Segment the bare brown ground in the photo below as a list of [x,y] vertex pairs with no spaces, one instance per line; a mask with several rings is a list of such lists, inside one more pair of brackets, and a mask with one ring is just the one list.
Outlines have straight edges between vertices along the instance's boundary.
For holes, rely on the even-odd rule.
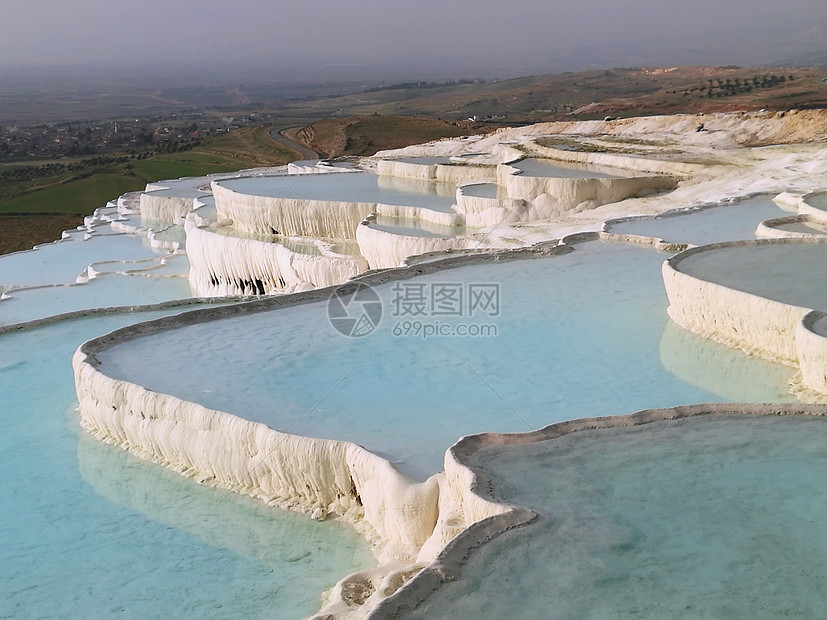
[[0,218],[0,254],[30,249],[35,245],[46,243],[60,239],[62,231],[76,228],[83,223],[83,216],[64,214],[32,214],[10,215],[2,214]]

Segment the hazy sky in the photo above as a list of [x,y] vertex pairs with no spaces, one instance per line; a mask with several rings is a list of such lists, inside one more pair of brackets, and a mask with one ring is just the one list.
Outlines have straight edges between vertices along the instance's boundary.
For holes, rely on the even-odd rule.
[[274,0],[73,0],[3,0],[0,16],[0,65],[31,66],[91,62],[135,64],[146,63],[208,63],[268,65],[278,68],[291,65],[429,65],[433,66],[511,64],[574,63],[589,56],[597,66],[688,64],[757,64],[808,51],[827,50],[827,12],[824,0],[516,0],[495,3],[466,0],[356,0],[289,2]]

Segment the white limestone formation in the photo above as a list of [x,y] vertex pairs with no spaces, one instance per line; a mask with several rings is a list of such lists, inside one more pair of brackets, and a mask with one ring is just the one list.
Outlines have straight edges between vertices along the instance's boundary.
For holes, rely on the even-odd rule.
[[438,483],[435,477],[423,483],[411,483],[386,461],[349,442],[313,439],[277,432],[261,424],[252,422],[167,395],[154,393],[134,384],[109,378],[97,368],[88,343],[76,353],[73,360],[82,426],[99,439],[121,447],[144,459],[159,463],[202,483],[243,493],[272,504],[311,514],[319,508],[327,515],[339,517],[356,525],[376,547],[377,556],[383,561],[409,560],[416,557],[424,543],[433,533],[437,518]]
[[814,311],[804,316],[801,322],[796,327],[795,338],[802,385],[822,395],[827,395],[827,319],[825,313]]
[[[817,239],[827,235],[827,220],[816,219],[809,215],[797,215],[766,220],[760,223],[756,230],[756,237],[760,239]],[[791,230],[784,227],[795,227]]]
[[606,178],[563,178],[552,176],[539,177],[521,174],[519,169],[507,164],[500,164],[497,169],[497,183],[505,187],[509,197],[516,200],[525,200],[533,203],[534,211],[532,219],[549,219],[562,213],[596,207],[611,202],[616,202],[632,197],[649,195],[659,191],[676,188],[676,180],[671,176],[649,176]]
[[171,196],[164,192],[146,192],[140,195],[140,211],[142,219],[157,222],[164,222],[169,224],[182,225],[185,217],[195,206],[196,197]]
[[824,200],[827,199],[827,193],[823,192],[812,192],[801,197],[798,203],[798,210],[800,214],[809,216],[815,220],[827,223],[827,202]]
[[325,160],[304,160],[287,163],[287,174],[320,174],[344,172],[359,172],[360,170],[353,165],[348,163],[338,162],[332,162]]
[[94,354],[119,342],[171,323],[187,323],[179,317],[123,329],[80,346],[72,359],[82,427],[99,440],[116,445],[141,458],[166,466],[198,482],[250,495],[269,504],[299,511],[317,518],[339,518],[354,525],[372,545],[381,566],[368,575],[350,575],[333,590],[320,618],[334,611],[337,617],[362,617],[368,609],[348,604],[344,586],[361,581],[365,587],[378,580],[382,585],[371,606],[391,594],[423,566],[437,557],[447,542],[476,521],[508,511],[508,507],[477,495],[474,475],[449,454],[446,458],[446,470],[421,483],[410,482],[385,460],[350,442],[315,439],[278,432],[260,424],[163,394],[156,393],[132,383],[107,377]]
[[799,212],[799,206],[801,203],[801,195],[788,192],[781,192],[773,198],[773,201],[781,208],[786,211],[797,213]]
[[827,234],[827,210],[821,204],[827,195],[823,192],[816,192],[802,195],[783,192],[772,199],[777,204],[784,209],[799,213],[796,215],[762,221],[757,227],[756,236],[763,239],[772,239],[776,238],[820,240]]
[[[540,157],[565,162],[613,168],[620,170],[680,176],[692,175],[706,169],[709,164],[699,164],[676,160],[669,160],[621,154],[602,152],[587,152],[561,149],[540,144],[541,138],[532,137],[523,143],[523,148],[535,157]],[[653,151],[653,155],[657,155],[657,151]]]
[[[474,453],[485,447],[522,446],[538,442],[548,443],[563,435],[584,431],[628,427],[697,416],[707,418],[724,415],[805,415],[826,416],[827,412],[825,405],[789,404],[760,405],[736,403],[732,404],[710,404],[679,406],[670,408],[643,410],[627,415],[575,419],[550,425],[544,428],[526,433],[505,434],[485,433],[462,438],[448,451],[475,490],[476,500],[483,502],[492,497],[496,481],[488,481],[479,467],[471,468]],[[500,504],[501,512],[480,519],[462,531],[446,545],[439,555],[399,589],[380,601],[368,617],[372,620],[387,620],[404,616],[404,611],[415,609],[445,582],[454,581],[461,577],[462,568],[473,550],[505,532],[536,519],[537,513],[525,508]],[[449,461],[446,456],[446,474]],[[313,617],[321,620],[321,615]]]
[[298,252],[281,243],[221,234],[207,227],[199,227],[192,216],[186,219],[187,253],[190,263],[189,279],[191,288],[196,295],[208,297],[234,295],[248,295],[292,292],[324,287],[342,283],[368,269],[368,262],[358,254],[350,255],[338,254],[326,248],[326,243],[316,242],[317,253],[311,254]]
[[699,252],[709,252],[720,247],[755,245],[753,241],[709,245],[687,250],[664,262],[662,272],[669,303],[668,314],[678,325],[695,333],[739,349],[790,365],[797,364],[797,352],[794,341],[795,327],[811,309],[786,304],[734,289],[684,273],[680,269],[681,261]]
[[667,311],[671,319],[680,326],[699,335],[765,358],[799,368],[801,375],[801,382],[806,388],[827,396],[827,382],[824,377],[827,367],[827,327],[815,310],[765,298],[751,293],[731,288],[682,272],[680,262],[700,252],[713,252],[721,247],[754,246],[762,241],[741,241],[704,246],[687,250],[665,261],[662,270],[669,306]]
[[507,198],[492,198],[472,195],[471,191],[477,184],[469,184],[461,187],[457,190],[456,205],[456,210],[464,216],[466,225],[478,228],[530,221],[533,205],[526,200]]
[[390,159],[378,159],[376,163],[377,174],[384,176],[453,183],[486,182],[493,182],[496,178],[496,170],[495,166],[470,163],[453,162],[439,163],[421,163]]
[[481,242],[465,237],[426,237],[391,233],[383,230],[371,227],[366,221],[357,227],[356,239],[361,253],[365,258],[371,269],[391,268],[403,266],[407,258],[427,253],[458,249],[474,248],[479,246]]
[[[471,237],[422,237],[395,234],[361,223],[372,214],[427,221],[448,226],[491,227],[489,245],[556,239],[570,232],[599,231],[606,218],[635,213],[651,214],[756,192],[788,190],[776,199],[802,209],[825,167],[827,150],[816,144],[808,152],[784,147],[757,155],[739,146],[740,142],[827,135],[827,120],[820,119],[821,133],[805,131],[815,113],[779,117],[716,115],[702,117],[710,131],[696,136],[697,116],[638,119],[614,122],[567,122],[503,131],[491,136],[434,143],[385,156],[455,156],[486,152],[493,163],[529,156],[633,170],[646,176],[605,179],[540,178],[516,173],[512,166],[477,165],[459,160],[430,164],[381,159],[375,163],[381,177],[461,183],[499,182],[508,198],[486,198],[460,188],[453,211],[363,202],[313,201],[267,197],[230,190],[218,181],[211,182],[220,224],[234,227],[236,235],[218,234],[212,220],[193,213],[187,218],[187,251],[191,264],[190,281],[196,294],[215,295],[302,291],[343,282],[368,268],[401,267],[411,255],[476,248],[481,242]],[[407,479],[387,461],[350,442],[299,437],[107,376],[95,355],[106,348],[137,335],[210,318],[210,311],[196,316],[170,318],[129,328],[84,344],[72,358],[82,425],[95,437],[207,484],[236,491],[319,518],[339,518],[353,524],[371,542],[382,565],[376,570],[349,576],[336,585],[319,617],[360,617],[371,607],[387,608],[394,600],[438,586],[441,579],[456,578],[462,561],[473,547],[534,517],[530,512],[499,504],[465,458],[479,446],[512,440],[495,435],[464,438],[445,455],[445,471],[417,484]],[[798,367],[805,387],[827,395],[827,321],[821,313],[724,287],[680,272],[680,261],[692,251],[714,251],[714,247],[691,250],[664,263],[663,274],[673,321],[692,332]],[[544,135],[590,135],[600,132],[622,138],[650,131],[666,139],[685,137],[686,161],[676,154],[643,156],[556,149],[537,140]],[[139,197],[144,218],[175,223],[195,207],[195,199],[150,194],[157,186]],[[345,256],[319,245],[319,254],[307,254],[256,237],[283,236],[357,240],[361,256]],[[593,426],[632,423],[619,417],[554,426],[549,435]],[[643,412],[632,422],[693,413],[680,408],[662,413]],[[624,241],[650,243],[661,249],[677,249],[650,239],[627,237]],[[810,204],[803,217],[823,218],[824,210]],[[677,187],[676,191],[655,200],[645,194]],[[362,606],[350,593],[361,588],[368,594]],[[135,196],[119,200],[119,208],[135,208]],[[313,293],[299,293],[283,303],[300,303]],[[223,307],[222,316],[242,311]],[[404,585],[424,565],[424,570]]]
[[212,187],[219,219],[231,221],[236,229],[254,234],[347,239],[354,239],[356,228],[361,221],[376,210],[376,203],[345,202],[310,200],[299,198],[278,198],[238,192],[223,186],[218,182],[213,182]]

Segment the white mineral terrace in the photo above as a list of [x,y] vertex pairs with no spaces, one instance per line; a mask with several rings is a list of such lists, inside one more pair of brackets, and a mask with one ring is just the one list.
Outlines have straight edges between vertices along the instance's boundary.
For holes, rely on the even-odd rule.
[[670,303],[669,314],[673,321],[688,330],[749,352],[799,367],[803,386],[820,394],[822,399],[827,393],[827,338],[813,329],[819,315],[810,316],[814,310],[827,308],[827,272],[823,269],[827,256],[827,237],[797,240],[743,241],[709,245],[681,252],[664,263],[663,276]]
[[[588,428],[629,426],[651,421],[716,413],[824,415],[827,396],[826,240],[827,114],[819,110],[779,114],[741,113],[544,124],[409,147],[338,167],[330,162],[298,162],[288,168],[158,183],[107,206],[58,244],[0,259],[0,322],[5,326],[112,307],[195,303],[199,297],[262,296],[246,303],[210,307],[121,328],[80,345],[72,359],[81,426],[93,437],[200,482],[322,520],[338,520],[356,529],[371,546],[377,565],[342,578],[324,597],[316,618],[427,617],[428,598],[451,580],[463,584],[465,562],[508,531],[538,519],[530,501],[506,501],[473,456],[488,445],[519,446]],[[232,361],[221,362],[221,341],[163,349],[197,327],[220,339],[222,325],[241,329],[248,318],[271,319],[272,331],[259,327],[252,344],[281,352],[286,376],[298,376],[324,361],[325,329],[314,314],[341,284],[386,290],[398,283],[434,282],[458,273],[517,279],[550,270],[577,278],[583,265],[599,274],[580,242],[601,240],[648,246],[593,253],[655,270],[665,258],[657,294],[642,300],[640,309],[626,295],[613,332],[620,332],[654,312],[665,321],[664,284],[673,322],[658,338],[655,364],[699,393],[721,398],[777,400],[774,405],[690,405],[669,389],[655,396],[680,400],[654,411],[598,411],[591,393],[578,401],[530,401],[521,430],[568,420],[524,435],[465,434],[497,429],[461,428],[443,445],[433,414],[463,420],[459,410],[417,412],[417,390],[379,378],[408,372],[416,357],[390,361],[360,388],[359,398],[379,402],[389,420],[397,410],[413,411],[411,437],[426,435],[424,452],[444,452],[442,468],[416,480],[403,473],[404,456],[371,449],[371,439],[393,431],[365,407],[363,443],[358,415],[349,436],[322,437],[294,424],[265,425],[254,411],[232,413],[119,376],[115,356],[143,343],[165,358],[184,351],[172,364],[207,368],[215,379],[202,392],[224,385],[218,375],[232,376]],[[684,330],[794,367],[794,386],[772,387],[753,370],[766,362],[753,359],[723,366],[743,368],[743,388],[706,371],[727,354]],[[558,347],[576,374],[583,355],[598,364],[570,383],[600,383],[600,362],[616,344],[588,339],[599,332],[571,319],[560,306],[543,320],[575,331],[572,348]],[[503,376],[528,376],[529,385],[485,383],[506,402],[514,389],[541,393],[553,380],[522,369],[520,360],[508,359]],[[535,309],[528,294],[520,315],[501,322],[504,333],[535,321],[555,301],[538,275]],[[270,401],[240,400],[274,412],[292,406],[309,413],[336,402],[326,396],[308,409],[299,397],[304,387],[295,382],[296,392],[280,391]],[[429,361],[430,374],[444,373],[446,384],[419,388],[448,394],[459,382],[437,362]],[[117,493],[88,457],[83,475],[109,494]],[[231,389],[253,392],[271,379],[252,372]],[[71,299],[44,313],[42,298],[59,290]],[[653,371],[630,361],[628,372],[640,372],[640,389],[653,384]],[[556,346],[533,343],[531,332],[520,345],[553,353]],[[255,545],[236,540],[227,544],[255,557]],[[125,252],[112,244],[126,237],[136,242]],[[691,363],[682,354],[692,345],[702,349]],[[641,339],[630,330],[626,347],[642,347]],[[164,512],[145,500],[138,501],[150,515]],[[612,300],[592,300],[609,313]],[[267,343],[270,332],[284,335],[281,342]],[[773,366],[766,376],[787,376]],[[655,250],[682,253],[658,258]],[[755,236],[791,237],[756,241]]]

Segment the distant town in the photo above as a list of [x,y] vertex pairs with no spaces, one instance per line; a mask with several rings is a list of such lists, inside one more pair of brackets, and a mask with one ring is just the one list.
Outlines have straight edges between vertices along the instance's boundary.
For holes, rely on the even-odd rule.
[[158,115],[130,120],[83,122],[64,122],[31,126],[0,126],[0,162],[20,162],[80,157],[118,153],[127,153],[137,156],[154,152],[176,152],[197,146],[202,138],[219,134],[234,129],[273,122],[273,115],[252,113],[242,116],[222,118],[214,114],[190,112],[178,114]]

